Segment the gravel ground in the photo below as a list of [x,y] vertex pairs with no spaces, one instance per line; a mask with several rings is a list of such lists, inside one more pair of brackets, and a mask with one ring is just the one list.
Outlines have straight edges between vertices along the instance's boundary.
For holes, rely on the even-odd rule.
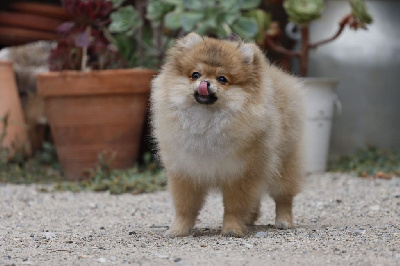
[[188,237],[171,239],[163,236],[173,216],[171,200],[167,192],[137,195],[110,195],[106,193],[77,193],[63,192],[41,193],[38,186],[28,186],[0,184],[0,265],[97,265],[122,264],[159,265],[297,265],[400,265],[400,177],[389,180],[362,179],[345,175],[326,174],[310,176],[303,193],[296,198],[294,211],[296,228],[284,231],[274,229],[271,224],[274,220],[274,209],[272,200],[266,197],[263,202],[263,213],[256,226],[251,227],[248,235],[243,239],[221,237],[222,207],[221,198],[217,193],[210,195],[204,208],[200,215],[194,234]]

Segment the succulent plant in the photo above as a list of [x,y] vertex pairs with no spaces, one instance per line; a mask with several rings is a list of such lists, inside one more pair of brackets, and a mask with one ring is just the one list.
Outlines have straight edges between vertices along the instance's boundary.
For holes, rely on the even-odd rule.
[[372,23],[372,18],[369,13],[365,4],[364,0],[348,0],[352,8],[352,12],[344,16],[339,22],[339,28],[332,36],[310,44],[310,37],[309,30],[310,22],[320,17],[324,6],[324,0],[284,0],[283,5],[291,23],[298,25],[290,25],[299,28],[299,36],[301,41],[300,48],[294,51],[285,48],[274,40],[276,36],[267,33],[265,36],[264,42],[268,48],[289,58],[298,58],[300,63],[300,76],[306,76],[308,71],[308,58],[310,50],[331,42],[338,38],[343,32],[343,31],[347,25],[351,29],[366,29],[366,24]]
[[256,35],[254,38],[257,44],[258,43],[262,43],[264,40],[264,36],[265,32],[269,29],[272,17],[271,18],[271,14],[267,13],[264,11],[260,9],[256,9],[246,12],[245,15],[247,17],[251,17],[255,19],[257,23],[258,31]]
[[[135,35],[139,27],[142,27],[143,22],[139,17],[138,11],[131,5],[122,5],[126,0],[62,0],[63,7],[72,16],[73,20],[62,24],[58,29],[62,37],[57,43],[57,47],[51,51],[49,62],[51,71],[68,70],[95,70],[132,67],[140,65],[138,43],[145,41]],[[150,53],[147,54],[149,46],[145,46],[143,54],[146,59],[141,66],[152,67],[156,64]],[[146,39],[151,39],[151,35],[146,34]]]
[[365,28],[365,24],[369,24],[372,23],[373,20],[371,16],[368,11],[367,7],[365,4],[364,0],[350,0],[350,4],[352,8],[352,12],[354,15]]
[[108,29],[111,33],[120,34],[125,34],[129,36],[133,35],[136,29],[142,25],[142,21],[139,19],[139,15],[132,5],[124,6],[120,5],[126,0],[108,0],[112,1],[115,9],[110,15],[110,19],[111,23],[109,24]]
[[106,35],[107,27],[111,23],[110,15],[114,9],[112,2],[107,0],[62,0],[62,4],[64,8],[71,16],[74,19],[59,26],[58,31],[62,36],[57,43],[57,47],[51,50],[49,60],[50,70],[54,71],[67,70],[87,70],[91,69],[95,70],[100,69],[118,68],[122,67],[126,64],[115,46]]
[[320,17],[324,6],[323,0],[286,0],[283,5],[289,17],[290,21],[296,24],[304,25],[309,23],[314,20]]
[[259,31],[259,24],[269,20],[264,18],[256,20],[263,15],[267,16],[265,12],[261,10],[256,14],[246,14],[246,12],[257,8],[262,0],[250,0],[246,1],[240,0],[227,0],[223,1],[215,0],[204,1],[200,0],[158,0],[160,1],[151,0],[147,8],[147,17],[157,23],[164,23],[165,28],[170,31],[176,31],[181,30],[182,34],[194,31],[202,35],[207,35],[222,38],[226,37],[234,33],[245,39],[250,39],[256,36]]

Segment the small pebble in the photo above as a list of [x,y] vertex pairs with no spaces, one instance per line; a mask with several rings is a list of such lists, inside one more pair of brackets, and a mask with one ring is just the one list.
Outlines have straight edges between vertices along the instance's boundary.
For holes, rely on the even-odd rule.
[[166,259],[170,257],[168,255],[160,254],[156,254],[155,256],[162,259]]
[[95,203],[90,203],[88,204],[89,208],[94,209],[95,209],[99,206]]
[[100,226],[100,230],[105,230],[105,227],[103,225],[101,228]]
[[47,229],[45,233],[42,234],[45,236],[46,240],[47,239],[55,238],[56,234],[51,232],[48,232]]
[[107,260],[104,258],[100,258],[97,260],[101,263],[105,263]]
[[131,231],[130,233],[129,231],[129,235],[136,235],[136,232],[135,231]]
[[257,238],[262,238],[267,236],[269,234],[266,232],[264,232],[260,231],[262,232],[258,232],[253,236]]
[[370,210],[375,211],[379,211],[380,210],[380,206],[378,205],[373,205],[369,207]]

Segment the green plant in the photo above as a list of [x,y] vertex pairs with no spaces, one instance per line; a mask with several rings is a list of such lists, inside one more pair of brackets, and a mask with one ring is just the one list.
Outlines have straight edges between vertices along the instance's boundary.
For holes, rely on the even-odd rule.
[[0,168],[5,166],[6,165],[8,161],[9,155],[8,149],[5,148],[4,145],[5,138],[7,135],[8,122],[9,118],[9,113],[7,113],[4,115],[5,116],[0,118],[0,122],[2,125],[3,130],[2,131],[0,134]]
[[213,37],[224,38],[229,36],[234,33],[245,39],[252,39],[266,30],[269,20],[269,15],[261,9],[255,9],[260,5],[260,0],[251,0],[247,1],[239,0],[228,0],[224,1],[214,0],[207,1],[197,0],[150,0],[147,10],[147,17],[157,25],[164,25],[168,31],[178,32],[179,36],[193,31],[203,35],[208,35]]
[[28,159],[21,163],[17,163],[13,161],[9,161],[2,165],[0,163],[0,182],[4,183],[25,184],[39,184],[46,185],[40,189],[43,191],[71,191],[75,192],[84,191],[108,191],[112,194],[130,193],[134,194],[151,192],[165,189],[166,185],[166,177],[165,173],[154,161],[149,153],[144,156],[144,163],[126,170],[111,170],[109,164],[112,159],[108,154],[104,153],[99,156],[99,162],[97,167],[88,171],[90,178],[82,181],[65,181],[62,176],[60,168],[56,156],[54,146],[50,143],[45,143],[43,149],[37,153],[35,157]]
[[265,42],[268,48],[284,55],[290,58],[297,57],[300,62],[300,76],[306,76],[308,71],[308,57],[310,49],[315,49],[319,46],[330,42],[339,37],[347,25],[352,29],[356,30],[360,28],[362,29],[366,29],[366,25],[372,23],[372,18],[363,0],[349,0],[352,9],[351,13],[343,17],[339,23],[339,30],[331,37],[314,43],[310,43],[309,36],[309,26],[311,22],[317,19],[321,16],[323,10],[324,4],[323,0],[285,0],[283,4],[291,22],[298,25],[300,27],[301,37],[301,46],[299,50],[295,51],[291,51],[276,43],[275,43],[273,35],[266,35]]
[[343,156],[329,165],[329,171],[346,172],[352,172],[360,176],[366,177],[367,176],[372,176],[384,178],[390,178],[395,175],[400,177],[400,152],[393,150],[381,150],[374,147],[369,147],[360,149],[353,153],[349,155]]
[[[140,66],[151,67],[156,67],[154,62],[155,54],[148,37],[151,30],[145,27],[142,9],[137,10],[131,5],[122,5],[126,0],[62,0],[63,7],[72,16],[73,20],[62,24],[58,29],[61,35],[56,48],[52,49],[49,60],[51,70],[55,71],[66,70],[66,69],[87,71],[87,70],[124,68],[128,68]],[[146,30],[146,39],[142,38]]]
[[109,0],[113,2],[115,10],[110,16],[111,22],[108,27],[109,34],[107,38],[112,39],[118,50],[126,61],[127,67],[135,67],[140,66],[155,69],[159,66],[162,59],[159,55],[159,49],[164,50],[169,40],[166,39],[164,43],[157,48],[156,49],[154,40],[155,34],[145,21],[144,13],[145,11],[140,1],[137,1],[137,6],[135,9],[132,5],[122,6],[122,5],[125,0]]
[[99,155],[99,161],[97,167],[88,171],[90,177],[89,179],[77,182],[59,182],[54,188],[58,190],[70,190],[75,192],[84,190],[99,191],[108,191],[112,194],[130,193],[135,194],[152,192],[166,188],[166,176],[164,171],[156,165],[150,154],[144,154],[144,163],[140,167],[139,165],[127,170],[113,170],[110,168],[110,164],[114,158],[114,154],[103,153]]
[[313,20],[318,19],[321,15],[324,5],[323,0],[311,0],[313,1],[305,0],[289,0],[284,2],[284,7],[288,15],[291,22],[302,25],[310,23]]

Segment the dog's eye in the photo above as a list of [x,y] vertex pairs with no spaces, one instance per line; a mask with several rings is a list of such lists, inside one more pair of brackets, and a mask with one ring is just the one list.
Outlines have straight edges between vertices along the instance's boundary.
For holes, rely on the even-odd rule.
[[195,80],[201,77],[201,74],[199,72],[195,72],[191,74],[193,75],[190,77],[194,80]]
[[226,78],[227,77],[222,76],[218,76],[220,77],[217,77],[217,81],[222,84],[224,84],[228,82]]

